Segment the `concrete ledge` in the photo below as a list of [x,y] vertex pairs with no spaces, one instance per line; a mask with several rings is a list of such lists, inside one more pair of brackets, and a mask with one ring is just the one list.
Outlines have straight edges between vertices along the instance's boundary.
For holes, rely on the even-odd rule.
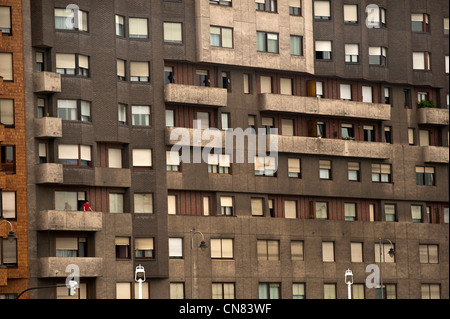
[[101,231],[102,227],[103,213],[99,212],[64,211],[54,210],[44,210],[39,212],[38,211],[37,222],[37,230],[79,231]]
[[74,264],[78,266],[80,273],[80,277],[101,277],[103,274],[103,258],[97,257],[41,257],[40,260],[40,265],[39,278],[63,278],[67,277],[70,273],[66,273],[66,267],[70,264]]
[[38,164],[36,165],[35,174],[36,184],[61,183],[63,183],[63,166],[62,164],[50,163],[41,163],[43,164]]
[[95,173],[94,171],[95,177],[95,186],[121,187],[131,187],[131,170],[127,168],[115,168],[95,167]]
[[261,111],[271,111],[308,114],[317,115],[324,115],[340,117],[362,118],[376,120],[391,120],[391,106],[387,104],[369,103],[353,101],[345,101],[334,99],[321,99],[312,97],[294,96],[290,95],[272,94],[265,93],[263,94],[259,94],[260,108]]
[[57,73],[51,72],[35,72],[33,75],[34,92],[39,93],[57,93],[61,92],[61,75]]
[[45,117],[39,118],[34,119],[34,123],[35,135],[36,138],[57,138],[62,137],[62,119],[53,117]]
[[439,146],[422,146],[423,158],[424,162],[431,163],[444,163],[448,164],[449,162],[449,147]]
[[449,125],[449,110],[447,109],[433,108],[419,108],[418,111],[418,123],[421,124],[444,125]]
[[172,103],[195,104],[207,105],[214,106],[227,106],[227,90],[222,88],[205,87],[201,87],[192,85],[172,84],[166,84],[164,88],[164,94],[165,102]]

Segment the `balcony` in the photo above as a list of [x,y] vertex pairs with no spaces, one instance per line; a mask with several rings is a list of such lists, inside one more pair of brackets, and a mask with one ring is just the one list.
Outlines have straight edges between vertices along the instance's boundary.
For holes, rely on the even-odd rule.
[[103,214],[99,212],[66,211],[50,210],[39,211],[37,217],[37,230],[49,231],[47,230],[56,231],[102,231],[102,226]]
[[[322,155],[349,157],[354,157],[376,159],[388,159],[392,157],[392,145],[390,144],[378,142],[365,142],[345,140],[310,137],[294,136],[278,136],[278,152],[307,154]],[[267,137],[267,149],[270,150],[270,146],[269,137]]]
[[439,146],[421,146],[423,157],[423,161],[427,163],[443,163],[448,164],[449,162],[449,147]]
[[259,103],[261,111],[270,111],[296,113],[342,117],[377,120],[391,120],[391,106],[387,104],[369,103],[353,101],[345,101],[334,99],[323,99],[312,97],[308,97],[265,93],[259,95]]
[[203,87],[191,85],[173,84],[166,84],[164,88],[164,98],[166,103],[175,103],[217,106],[219,107],[227,105],[227,90],[222,88],[207,87]]
[[95,182],[95,186],[120,187],[131,187],[131,170],[126,168],[115,168],[95,167],[94,178]]
[[36,184],[58,184],[63,183],[63,165],[54,163],[44,163],[36,165],[35,174],[35,180]]
[[51,72],[37,72],[33,74],[33,78],[34,92],[37,93],[56,93],[61,92],[61,75],[57,73]]
[[217,147],[221,148],[225,146],[225,140],[226,132],[216,129],[217,130],[205,129],[197,129],[177,127],[167,127],[166,130],[166,145],[174,145],[176,144],[182,146],[199,146],[203,147],[207,145],[210,147]]
[[55,138],[62,137],[62,120],[61,118],[49,117],[44,117],[42,118],[37,118],[34,120],[35,130],[35,137],[38,138]]
[[66,272],[66,267],[71,264],[78,265],[80,273],[79,272],[80,277],[101,277],[103,274],[103,258],[97,257],[41,257],[39,261],[40,265],[39,278],[65,278],[70,274]]
[[418,111],[418,124],[439,125],[449,125],[449,110],[447,109],[433,108],[419,108]]

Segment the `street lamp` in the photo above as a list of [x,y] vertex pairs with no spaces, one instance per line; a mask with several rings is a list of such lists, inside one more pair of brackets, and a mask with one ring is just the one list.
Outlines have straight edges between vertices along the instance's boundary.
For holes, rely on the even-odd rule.
[[390,257],[394,257],[395,253],[395,251],[393,247],[393,243],[388,239],[385,239],[379,238],[380,242],[379,247],[380,261],[380,283],[381,295],[381,299],[384,299],[383,283],[382,276],[382,251],[383,241],[387,241],[390,243],[391,247],[388,252],[388,254]]
[[139,285],[138,290],[138,299],[142,299],[142,283],[145,282],[146,279],[145,274],[145,270],[143,266],[139,264],[136,268],[135,271],[135,281],[138,282]]
[[345,283],[347,284],[348,288],[348,299],[352,299],[351,296],[351,286],[353,283],[353,274],[351,270],[349,269],[348,268],[345,272]]
[[191,242],[190,249],[190,260],[191,280],[191,299],[195,299],[193,297],[194,290],[193,273],[193,239],[195,234],[199,234],[202,236],[202,240],[199,246],[202,250],[204,250],[208,247],[205,242],[204,239],[204,235],[199,231],[195,231],[195,227],[190,230],[190,238]]
[[4,220],[0,222],[0,226],[1,225],[4,223],[8,223],[10,226],[10,231],[8,235],[7,234],[7,238],[11,243],[15,238],[16,240],[16,237],[13,231],[13,227],[11,223],[7,220]]

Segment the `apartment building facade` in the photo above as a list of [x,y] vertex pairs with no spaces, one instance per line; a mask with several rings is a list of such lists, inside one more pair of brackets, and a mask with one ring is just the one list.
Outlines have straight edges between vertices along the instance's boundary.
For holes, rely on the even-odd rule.
[[[111,1],[78,0],[76,4],[64,0],[24,1],[25,87],[26,105],[30,286],[62,285],[75,266],[81,279],[77,298],[137,298],[135,267],[141,264],[145,269],[144,298],[304,298],[309,299],[348,298],[343,273],[350,268],[354,273],[353,297],[373,299],[379,297],[380,290],[366,287],[367,265],[381,265],[385,298],[448,298],[448,4],[443,1],[374,1],[377,7],[366,1],[211,0]],[[252,143],[226,148],[222,144],[217,153],[198,163],[195,157],[209,146],[211,127],[222,142],[239,129],[247,130],[246,142],[267,133],[267,146],[276,139],[277,153],[249,156]],[[29,298],[67,298],[67,288],[30,291]],[[176,136],[179,131],[189,133],[187,141]],[[82,212],[87,199],[93,211]],[[209,246],[205,249],[196,249],[202,240]],[[396,251],[393,257],[388,254],[390,247]]]

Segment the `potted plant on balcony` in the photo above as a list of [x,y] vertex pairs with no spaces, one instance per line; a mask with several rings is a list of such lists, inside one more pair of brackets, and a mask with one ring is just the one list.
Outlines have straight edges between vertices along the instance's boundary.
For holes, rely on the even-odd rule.
[[435,106],[433,100],[423,100],[418,103],[418,108],[435,108]]

